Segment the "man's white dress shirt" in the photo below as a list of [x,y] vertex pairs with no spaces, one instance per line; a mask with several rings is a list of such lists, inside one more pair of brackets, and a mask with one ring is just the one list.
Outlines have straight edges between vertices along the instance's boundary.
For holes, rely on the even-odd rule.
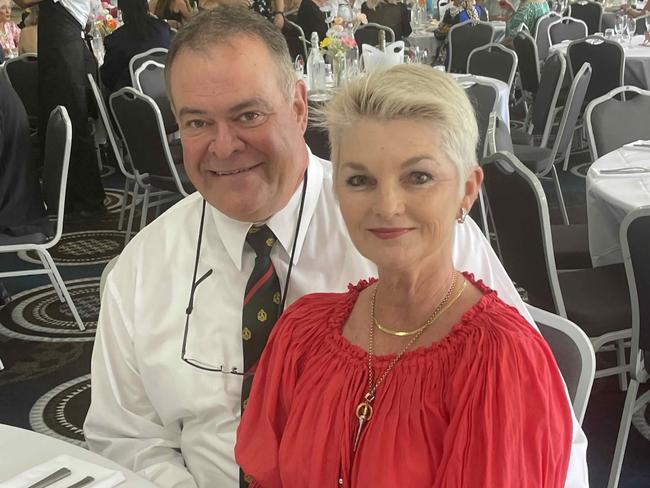
[[97,14],[101,11],[101,4],[99,0],[53,0],[54,3],[60,3],[79,23],[83,29],[86,25],[92,13]]
[[[138,234],[129,244],[106,280],[92,361],[92,401],[84,427],[88,447],[164,487],[238,488],[239,484],[234,448],[240,416],[241,376],[229,372],[243,370],[242,333],[242,305],[246,284],[254,265],[255,254],[244,242],[250,223],[234,221],[207,204],[202,246],[197,278],[210,269],[214,272],[197,287],[188,335],[187,356],[200,363],[223,368],[223,373],[200,370],[180,360],[186,310],[191,286],[202,201],[201,194],[195,193],[175,205]],[[332,188],[331,164],[310,155],[306,199],[288,292],[287,305],[310,292],[347,290],[347,284],[376,275],[376,268],[356,251],[347,233]],[[531,320],[509,278],[476,225],[470,220],[457,226],[453,257],[457,269],[472,272]],[[274,246],[271,257],[284,288],[302,188],[298,189],[287,206],[267,222],[281,245]],[[587,487],[586,438],[574,418],[574,438],[567,487]]]

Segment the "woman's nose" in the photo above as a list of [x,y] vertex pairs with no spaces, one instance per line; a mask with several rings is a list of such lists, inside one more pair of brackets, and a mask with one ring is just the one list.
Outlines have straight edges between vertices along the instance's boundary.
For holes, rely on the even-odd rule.
[[404,199],[401,190],[393,185],[385,185],[383,186],[379,186],[377,190],[373,207],[376,214],[383,218],[389,218],[404,212]]

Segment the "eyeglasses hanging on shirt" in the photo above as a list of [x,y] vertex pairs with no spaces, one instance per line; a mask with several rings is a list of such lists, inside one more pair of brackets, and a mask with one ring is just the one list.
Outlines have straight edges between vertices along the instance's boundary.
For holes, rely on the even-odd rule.
[[[197,279],[205,217],[206,203],[205,198],[202,203],[202,209],[195,256],[195,261],[193,275],[188,304],[185,312],[186,316],[181,353],[181,359],[186,363],[198,369],[225,374],[242,375],[245,373],[236,366],[213,365],[205,364],[187,356],[187,349],[188,335],[190,328],[190,318],[196,305],[194,301],[196,289],[202,283],[214,272],[210,268]],[[304,175],[301,193],[298,216],[296,222],[294,236],[288,268],[287,275],[282,294],[282,299],[280,307],[280,314],[284,311],[294,260],[301,224],[306,194],[308,175],[306,170]]]

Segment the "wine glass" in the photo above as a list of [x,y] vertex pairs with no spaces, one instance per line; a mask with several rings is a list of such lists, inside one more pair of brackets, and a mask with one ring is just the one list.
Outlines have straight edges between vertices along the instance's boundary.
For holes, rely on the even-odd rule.
[[623,29],[626,24],[625,16],[623,15],[617,15],[615,21],[614,28],[617,38],[620,40]]
[[295,59],[294,62],[294,70],[298,79],[303,79],[304,77],[304,72],[305,62],[302,55],[298,54]]
[[627,20],[627,29],[629,37],[629,45],[631,48],[632,44],[632,39],[634,38],[636,31],[636,21],[633,17],[629,16]]

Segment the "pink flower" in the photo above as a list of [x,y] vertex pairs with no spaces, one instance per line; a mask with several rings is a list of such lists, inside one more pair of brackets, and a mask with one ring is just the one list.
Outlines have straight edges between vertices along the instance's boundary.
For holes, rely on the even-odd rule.
[[342,41],[345,46],[349,48],[354,48],[357,44],[354,38],[354,37],[347,35],[349,36],[344,36],[342,37]]
[[332,26],[332,30],[336,32],[343,32],[344,28],[343,26],[339,24],[336,24]]

